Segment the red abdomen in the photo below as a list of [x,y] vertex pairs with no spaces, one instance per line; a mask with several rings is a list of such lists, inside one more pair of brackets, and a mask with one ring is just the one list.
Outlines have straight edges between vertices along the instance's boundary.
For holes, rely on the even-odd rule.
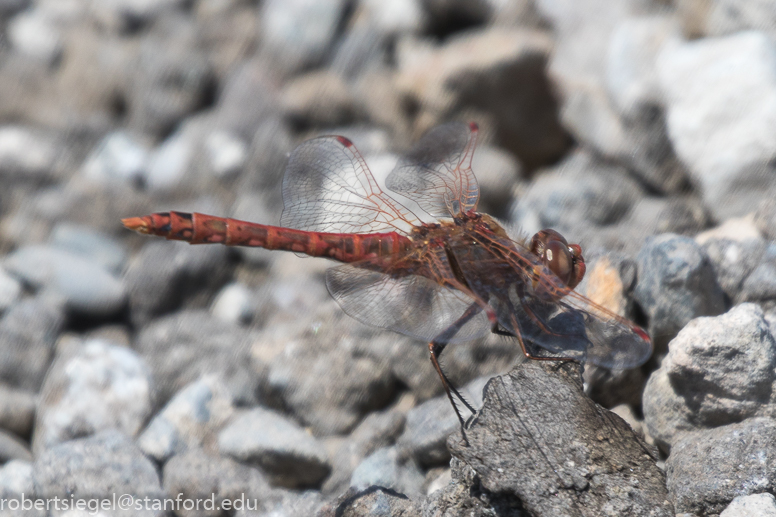
[[314,232],[266,225],[196,213],[165,212],[152,214],[142,217],[135,217],[121,220],[126,228],[146,234],[162,236],[168,239],[186,241],[192,244],[218,243],[230,246],[262,247],[266,249],[292,251],[316,257],[325,257],[344,262],[353,262],[369,258],[386,257],[400,253],[411,246],[410,239],[395,232],[367,234],[353,234]]

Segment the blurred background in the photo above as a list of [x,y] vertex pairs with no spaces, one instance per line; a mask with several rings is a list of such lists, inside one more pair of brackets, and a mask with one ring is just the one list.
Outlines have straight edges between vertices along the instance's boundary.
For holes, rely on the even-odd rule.
[[[381,182],[403,152],[433,126],[450,121],[475,121],[481,130],[473,167],[481,188],[480,209],[529,234],[550,226],[583,247],[589,274],[580,291],[650,330],[657,354],[643,369],[617,374],[587,369],[586,388],[596,401],[617,410],[641,429],[643,385],[676,333],[695,316],[720,314],[742,301],[757,302],[768,313],[776,299],[776,174],[776,3],[761,0],[0,0],[0,495],[103,494],[120,487],[133,494],[255,494],[264,512],[306,516],[347,489],[379,483],[418,498],[451,480],[444,440],[458,425],[420,341],[362,326],[346,317],[325,290],[326,261],[262,250],[190,245],[135,235],[122,227],[119,219],[164,210],[195,211],[278,225],[282,209],[281,182],[288,155],[298,143],[320,134],[341,134],[351,138]],[[490,337],[476,344],[448,347],[442,361],[452,380],[477,402],[488,376],[506,371],[520,354],[515,342]],[[90,467],[74,468],[74,456]]]

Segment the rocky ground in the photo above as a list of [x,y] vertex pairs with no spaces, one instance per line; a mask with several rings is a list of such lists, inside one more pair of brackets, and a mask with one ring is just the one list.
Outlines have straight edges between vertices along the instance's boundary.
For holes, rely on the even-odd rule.
[[[229,510],[101,509],[99,515],[375,516],[776,515],[776,117],[776,2],[761,0],[395,0],[0,0],[0,445],[0,501],[107,498],[125,493],[135,498],[214,498],[218,503],[248,499],[254,507]],[[280,184],[288,153],[301,141],[319,134],[342,134],[352,139],[382,180],[401,154],[429,128],[451,120],[477,121],[482,131],[473,166],[482,190],[480,209],[530,233],[550,226],[583,247],[589,271],[579,291],[649,330],[655,355],[640,369],[613,373],[596,367],[522,362],[515,341],[494,337],[446,349],[442,364],[480,410],[463,437],[422,342],[363,326],[344,315],[325,290],[326,261],[261,250],[189,245],[138,236],[122,228],[119,219],[169,209],[204,212],[277,225],[282,207]],[[87,515],[76,510],[23,510],[8,506],[0,515]]]

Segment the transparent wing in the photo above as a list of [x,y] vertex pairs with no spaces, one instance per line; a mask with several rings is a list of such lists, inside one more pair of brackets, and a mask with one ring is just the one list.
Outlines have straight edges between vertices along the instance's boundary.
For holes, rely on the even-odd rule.
[[[646,333],[636,325],[604,308],[569,288],[533,254],[519,243],[507,239],[483,238],[480,242],[488,245],[468,247],[454,250],[455,257],[473,292],[484,299],[495,309],[499,324],[512,334],[520,337],[527,346],[534,345],[560,356],[574,358],[611,369],[633,368],[642,364],[651,356],[652,345]],[[476,272],[486,270],[487,276]]]
[[477,124],[451,123],[436,127],[427,133],[399,162],[386,181],[387,188],[409,198],[418,203],[423,210],[434,217],[449,218],[471,210],[475,210],[479,197],[479,190],[476,179],[471,169],[471,161],[475,146],[478,129]]
[[301,144],[291,153],[283,181],[283,194],[284,208],[281,218],[281,225],[300,230],[339,233],[374,233],[395,231],[407,235],[420,221],[411,211],[384,193],[379,187],[362,157],[350,140],[336,135],[309,140]]
[[[395,276],[347,264],[327,270],[327,285],[330,293],[348,315],[365,324],[387,329],[421,340],[430,341],[447,332],[455,325],[461,326],[453,335],[446,336],[445,342],[453,343],[466,342],[490,333],[490,324],[484,312],[480,310],[469,296],[459,291],[446,288],[427,278],[417,275]],[[468,319],[461,319],[467,312],[471,314]]]

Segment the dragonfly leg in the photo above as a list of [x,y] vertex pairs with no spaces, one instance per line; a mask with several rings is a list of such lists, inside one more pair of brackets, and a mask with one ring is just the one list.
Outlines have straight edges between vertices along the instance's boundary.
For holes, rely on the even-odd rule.
[[525,357],[532,360],[543,361],[557,361],[561,362],[572,361],[578,361],[578,358],[568,357],[558,357],[536,356],[530,353],[526,347],[523,339],[519,332],[515,333],[505,330],[500,329],[498,325],[494,325],[491,330],[492,333],[498,335],[517,338],[522,351]]
[[452,384],[444,373],[438,360],[441,353],[447,345],[449,340],[469,321],[481,310],[480,304],[475,302],[468,308],[460,318],[436,337],[428,344],[431,361],[439,376],[446,393],[455,411],[461,425],[462,433],[464,430],[465,423],[455,401],[454,396],[458,398],[469,411],[474,414],[475,410]]

